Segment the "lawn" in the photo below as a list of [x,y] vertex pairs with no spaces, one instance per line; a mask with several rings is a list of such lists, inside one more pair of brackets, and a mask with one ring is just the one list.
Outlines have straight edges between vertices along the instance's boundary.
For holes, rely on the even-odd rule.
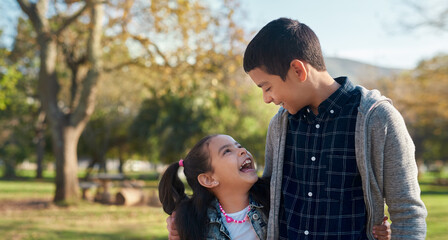
[[[20,180],[8,181],[4,180],[0,181],[0,235],[2,239],[44,239],[48,240],[57,239],[167,239],[167,232],[165,226],[166,215],[161,208],[147,205],[127,207],[111,205],[105,205],[84,201],[75,206],[65,207],[60,207],[50,204],[55,185],[48,179],[37,182],[28,178]],[[427,219],[428,229],[427,240],[443,240],[448,239],[448,186],[431,185],[428,178],[421,182],[422,198],[428,208],[429,214]],[[154,194],[157,186],[157,181],[147,181],[146,194]]]
[[[86,201],[82,201],[75,206],[65,207],[54,206],[51,202],[55,184],[47,180],[35,182],[28,179],[10,181],[0,180],[0,238],[21,240],[30,239],[96,239],[103,240],[110,239],[135,239],[167,239],[166,223],[165,222],[166,216],[161,208],[147,205],[126,207],[113,205],[105,205]],[[147,195],[155,194],[158,181],[148,181],[147,186],[144,190]]]

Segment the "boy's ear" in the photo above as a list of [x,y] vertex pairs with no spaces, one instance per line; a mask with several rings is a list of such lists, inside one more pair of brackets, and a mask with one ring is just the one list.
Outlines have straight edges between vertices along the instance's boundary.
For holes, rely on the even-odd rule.
[[219,185],[219,182],[216,181],[211,175],[212,174],[206,173],[200,173],[197,178],[199,183],[203,186],[207,188],[213,188]]
[[301,61],[297,59],[291,60],[290,67],[294,70],[295,74],[301,82],[305,81],[307,78],[307,69],[305,66],[305,62]]

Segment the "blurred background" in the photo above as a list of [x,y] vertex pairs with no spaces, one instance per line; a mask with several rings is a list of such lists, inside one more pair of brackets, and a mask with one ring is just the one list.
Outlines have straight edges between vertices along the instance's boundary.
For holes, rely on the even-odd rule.
[[416,146],[416,156],[423,199],[428,209],[428,239],[448,239],[448,39],[448,2],[440,0],[314,1],[289,0],[267,1],[245,0],[105,0],[1,0],[0,12],[0,235],[8,239],[166,239],[165,215],[158,202],[157,189],[158,180],[166,165],[182,158],[199,139],[208,134],[223,133],[231,135],[254,154],[261,172],[264,164],[264,148],[267,126],[279,107],[263,103],[261,90],[254,85],[242,68],[242,58],[246,45],[258,30],[270,21],[280,17],[297,19],[311,27],[320,39],[329,73],[334,77],[345,75],[357,84],[378,89],[392,100],[403,116]]

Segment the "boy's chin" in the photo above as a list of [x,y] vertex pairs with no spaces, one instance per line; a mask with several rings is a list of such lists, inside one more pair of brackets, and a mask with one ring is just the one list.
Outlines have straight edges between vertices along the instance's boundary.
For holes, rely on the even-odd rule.
[[300,109],[297,109],[285,108],[288,112],[289,114],[294,115],[298,113]]

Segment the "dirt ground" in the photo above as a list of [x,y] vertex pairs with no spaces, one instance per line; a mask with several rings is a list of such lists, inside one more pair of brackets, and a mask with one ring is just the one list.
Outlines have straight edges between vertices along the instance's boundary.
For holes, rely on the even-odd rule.
[[0,212],[9,211],[18,211],[33,210],[37,210],[46,209],[54,207],[52,202],[50,200],[46,199],[30,199],[26,200],[0,200]]

